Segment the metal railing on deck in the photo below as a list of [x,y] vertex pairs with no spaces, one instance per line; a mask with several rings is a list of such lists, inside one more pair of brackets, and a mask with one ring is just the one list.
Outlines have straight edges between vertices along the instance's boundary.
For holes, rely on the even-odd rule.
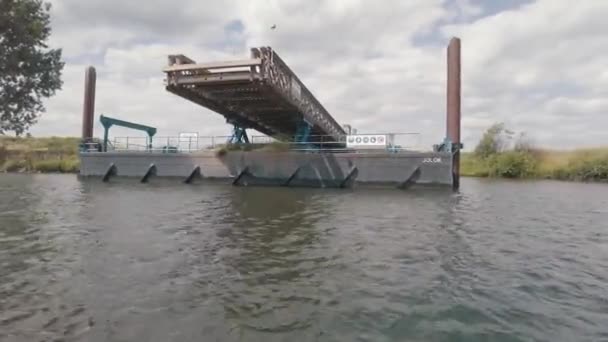
[[[315,151],[355,152],[364,153],[369,153],[387,151],[395,152],[424,150],[420,144],[420,133],[391,133],[389,134],[360,134],[353,136],[340,136],[339,141],[335,141],[335,137],[327,136],[309,136],[310,142],[291,142],[279,141],[268,136],[256,135],[250,136],[250,144],[245,146],[249,146],[253,149],[262,148],[266,146],[274,147],[278,150]],[[198,136],[180,137],[176,136],[154,137],[151,142],[148,137],[138,137],[129,136],[125,137],[114,137],[109,140],[108,151],[121,152],[140,151],[174,153],[189,153],[207,150],[212,150],[228,146],[227,142],[231,136]],[[361,146],[355,147],[347,146],[347,138],[352,137],[364,137],[367,136],[384,136],[387,143],[383,146]],[[90,148],[90,152],[95,151]]]

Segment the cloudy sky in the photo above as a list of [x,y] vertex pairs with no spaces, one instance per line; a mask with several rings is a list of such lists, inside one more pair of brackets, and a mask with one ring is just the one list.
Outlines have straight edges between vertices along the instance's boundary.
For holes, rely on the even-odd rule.
[[[158,127],[161,136],[197,131],[202,135],[226,135],[230,129],[221,116],[164,91],[162,70],[168,54],[182,53],[199,62],[248,58],[250,46],[272,46],[339,122],[351,124],[362,132],[420,132],[417,144],[428,145],[441,141],[445,133],[445,47],[451,36],[462,38],[463,82],[463,138],[466,147],[472,147],[486,127],[496,122],[504,122],[515,131],[524,131],[540,146],[562,148],[603,145],[608,143],[608,6],[607,0],[406,0],[384,1],[347,0],[234,0],[222,1],[200,0],[165,1],[149,0],[52,0],[52,47],[62,47],[65,63],[63,90],[47,102],[47,111],[31,131],[35,135],[79,135],[84,72],[86,65],[94,65],[98,72],[96,112]],[[141,135],[118,129],[116,135]],[[101,135],[102,129],[97,123],[95,135]]]

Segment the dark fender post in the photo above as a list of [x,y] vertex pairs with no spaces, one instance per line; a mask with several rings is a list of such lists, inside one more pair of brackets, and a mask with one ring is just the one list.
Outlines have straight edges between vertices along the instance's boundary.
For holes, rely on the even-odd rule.
[[82,124],[82,137],[83,143],[89,142],[93,137],[94,114],[95,104],[96,73],[96,72],[94,67],[91,66],[86,69],[85,74],[84,99],[83,105]]
[[241,184],[240,180],[249,173],[249,168],[247,167],[245,167],[238,175],[233,181],[232,185],[241,185]]
[[103,182],[108,182],[113,175],[114,177],[117,173],[117,168],[114,163],[111,163],[105,173],[102,179]]
[[156,175],[157,171],[157,169],[154,163],[151,163],[145,174],[140,181],[142,183],[148,183],[150,177]]
[[460,155],[461,133],[461,40],[455,37],[450,40],[447,51],[447,139],[456,147],[452,149],[453,153],[453,163],[452,167],[453,177],[453,188],[458,190],[460,177]]
[[399,184],[397,188],[402,189],[407,189],[409,188],[417,182],[419,178],[421,173],[420,169],[420,165],[413,170],[413,171],[409,177],[401,183]]
[[191,184],[195,178],[202,178],[202,176],[200,170],[200,166],[196,165],[190,174],[184,181],[185,184]]
[[353,165],[350,170],[348,174],[341,182],[339,186],[340,188],[351,187],[353,186],[356,179],[358,175],[358,171],[357,167]]
[[292,181],[296,178],[298,174],[301,169],[301,167],[298,167],[290,176],[287,180],[283,182],[282,186],[289,186]]

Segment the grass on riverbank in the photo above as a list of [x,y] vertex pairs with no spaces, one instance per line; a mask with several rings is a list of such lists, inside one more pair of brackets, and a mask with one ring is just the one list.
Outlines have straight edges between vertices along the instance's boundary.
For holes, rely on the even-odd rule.
[[472,153],[463,153],[461,160],[461,172],[462,176],[485,177],[526,178],[557,179],[562,180],[589,181],[608,181],[608,148],[597,148],[593,149],[581,149],[569,151],[559,151],[532,149],[525,151],[506,151],[493,154],[485,158],[481,158]]
[[482,136],[472,153],[463,153],[461,161],[461,174],[466,176],[516,178],[533,178],[584,181],[608,181],[608,147],[588,149],[581,149],[566,151],[558,151],[535,148],[528,136],[522,132],[518,134],[505,127],[504,123],[496,123],[489,127]]
[[[608,181],[608,148],[596,148],[567,151],[558,151],[535,149],[530,149],[521,151],[511,150],[497,152],[482,158],[473,153],[463,153],[461,160],[461,172],[462,176],[487,177],[529,178],[588,181]],[[79,138],[72,137],[20,138],[0,136],[0,172],[60,172],[65,173],[78,172],[79,168],[78,148]],[[270,144],[259,149],[262,150],[281,151],[286,148],[287,144]],[[218,151],[218,155],[234,149],[234,147],[226,146]]]
[[78,150],[79,138],[67,137],[29,138],[23,138],[0,136],[0,172],[56,172],[69,173],[78,172],[79,168]]

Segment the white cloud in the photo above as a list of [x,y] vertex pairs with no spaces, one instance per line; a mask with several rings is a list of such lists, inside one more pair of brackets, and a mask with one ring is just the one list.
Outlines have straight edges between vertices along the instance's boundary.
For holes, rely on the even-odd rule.
[[[608,52],[608,39],[602,32],[608,32],[608,24],[602,19],[608,12],[608,3],[601,1],[585,1],[573,6],[571,2],[558,0],[536,2],[511,11],[507,11],[466,24],[443,27],[444,33],[460,35],[463,40],[464,116],[482,117],[488,112],[498,121],[505,121],[518,130],[525,130],[542,145],[563,147],[606,144],[606,139],[598,140],[597,135],[590,138],[589,132],[597,132],[599,126],[608,124],[605,114],[607,108],[597,101],[608,94],[602,84],[606,80],[602,77],[605,64],[601,55]],[[571,121],[578,121],[577,125],[573,127]]]
[[[168,54],[183,53],[199,61],[245,57],[252,46],[272,46],[288,63],[339,122],[352,124],[362,131],[417,131],[422,133],[421,143],[428,146],[441,140],[445,131],[445,45],[453,34],[462,37],[463,55],[463,134],[465,146],[472,147],[485,128],[495,122],[504,121],[514,130],[528,132],[537,144],[562,148],[606,144],[608,73],[604,57],[608,51],[608,23],[604,19],[608,13],[608,2],[597,0],[579,1],[575,6],[567,0],[541,0],[484,16],[484,7],[467,0],[448,1],[432,0],[384,2],[380,4],[361,0],[327,1],[238,1],[216,2],[185,0],[176,5],[171,1],[53,0],[53,46],[63,47],[67,64],[64,76],[64,89],[47,103],[47,111],[31,131],[38,135],[79,135],[84,71],[85,65],[94,64],[98,70],[97,111],[159,127],[159,135],[173,135],[185,130],[197,130],[203,134],[226,134],[229,130],[222,117],[164,91],[162,70]],[[121,134],[134,134],[127,131],[116,131]]]

